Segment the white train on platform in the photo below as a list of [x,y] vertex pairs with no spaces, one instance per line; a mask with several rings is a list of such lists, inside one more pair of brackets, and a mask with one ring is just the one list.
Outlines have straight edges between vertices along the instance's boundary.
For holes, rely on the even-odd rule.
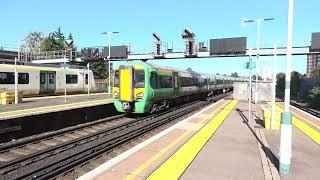
[[[58,65],[30,64],[32,63],[17,63],[18,81],[18,92],[23,91],[23,94],[28,96],[37,95],[44,95],[63,94],[66,86],[67,93],[76,93],[87,92],[88,88],[90,82],[90,91],[96,91],[96,86],[92,70],[88,72],[87,68],[82,66],[69,66],[66,70],[66,76],[65,73],[64,68]],[[15,66],[12,61],[4,61],[0,60],[0,92],[8,91],[10,92],[14,92],[15,84],[14,78]]]

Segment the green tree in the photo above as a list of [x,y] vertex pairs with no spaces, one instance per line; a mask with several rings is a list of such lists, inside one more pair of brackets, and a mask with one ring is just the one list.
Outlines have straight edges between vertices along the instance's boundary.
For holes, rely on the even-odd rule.
[[285,83],[285,74],[283,73],[278,73],[276,76],[277,79],[276,84],[276,93],[277,97],[282,98],[284,97]]
[[318,109],[319,111],[320,107],[320,87],[318,86],[314,87],[311,91],[310,89],[310,99],[308,103],[308,104],[311,108]]
[[75,45],[72,33],[69,33],[68,40],[71,40],[72,41],[72,45],[71,43],[70,48],[72,48],[73,51],[74,49],[74,52],[77,48]]
[[35,51],[39,48],[40,44],[43,40],[44,38],[44,34],[42,32],[38,32],[34,31],[36,32],[29,32],[25,38],[24,41],[25,39],[26,44],[24,46],[25,50],[29,52]]
[[291,74],[291,82],[290,87],[291,85],[291,89],[290,93],[292,98],[297,99],[299,97],[300,93],[300,85],[302,76],[299,72],[295,71],[294,70]]
[[237,72],[233,72],[235,73],[231,73],[231,77],[237,77],[235,78],[239,77]]
[[[295,71],[294,71],[292,72],[291,73],[290,93],[290,96],[293,98],[299,98],[300,92],[300,87],[302,76],[299,72]],[[283,73],[278,73],[277,76],[276,89],[276,93],[278,97],[283,98],[285,93],[285,74]]]
[[[90,68],[93,72],[96,79],[107,79],[108,77],[108,62],[106,61],[100,60],[102,61],[98,61],[90,63]],[[111,66],[112,68],[112,63]]]
[[319,78],[320,76],[320,68],[318,67],[312,71],[311,72],[311,78]]
[[189,66],[186,70],[189,72],[192,72],[192,70]]
[[65,38],[62,32],[60,26],[57,30],[49,34],[47,38],[46,36],[41,43],[40,46],[41,51],[55,51],[64,50],[66,49]]

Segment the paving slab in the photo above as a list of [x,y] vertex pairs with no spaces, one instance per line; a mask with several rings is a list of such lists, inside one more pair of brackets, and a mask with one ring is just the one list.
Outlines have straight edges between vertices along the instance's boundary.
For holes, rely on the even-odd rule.
[[[293,180],[297,180],[320,179],[320,173],[319,175],[320,165],[320,146],[297,128],[293,126],[292,141],[292,152],[291,173],[281,178],[285,180],[287,179]],[[266,131],[266,137],[269,143],[270,147],[272,151],[276,156],[279,160],[280,135],[280,131]]]
[[239,102],[237,106],[232,111],[223,123],[202,149],[181,177],[181,179],[199,179],[203,180],[208,179],[264,179],[264,174],[256,138],[246,121],[240,116],[239,111],[241,111],[247,117],[247,103]]

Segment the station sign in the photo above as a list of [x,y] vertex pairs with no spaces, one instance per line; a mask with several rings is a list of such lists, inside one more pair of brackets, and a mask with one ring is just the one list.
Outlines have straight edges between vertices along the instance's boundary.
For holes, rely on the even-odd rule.
[[244,66],[246,70],[247,69],[252,69],[256,68],[256,64],[257,63],[253,62],[247,61],[249,62],[246,62]]
[[[110,58],[113,59],[126,59],[128,56],[128,47],[126,46],[111,46],[110,48],[111,54]],[[105,59],[106,58],[109,56],[109,47],[107,46],[105,47],[103,47],[102,55]]]
[[238,54],[245,54],[246,52],[247,38],[245,37],[237,37],[233,38],[229,38],[215,39],[210,39],[210,53],[213,55],[219,55]]

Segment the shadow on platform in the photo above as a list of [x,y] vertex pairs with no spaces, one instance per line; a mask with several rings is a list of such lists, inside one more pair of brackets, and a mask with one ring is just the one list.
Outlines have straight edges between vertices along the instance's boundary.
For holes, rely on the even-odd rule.
[[[242,122],[246,124],[246,125],[258,141],[266,155],[272,163],[278,170],[279,168],[279,160],[268,147],[267,148],[259,138],[255,132],[252,128],[248,123],[248,119],[247,118],[243,113],[243,111],[238,108],[236,108],[236,110],[239,114],[241,117],[243,121]],[[255,126],[255,128],[262,128],[263,126],[263,120],[262,120],[258,117],[255,115],[254,115],[256,119],[255,120],[258,125],[261,125],[259,126]]]

